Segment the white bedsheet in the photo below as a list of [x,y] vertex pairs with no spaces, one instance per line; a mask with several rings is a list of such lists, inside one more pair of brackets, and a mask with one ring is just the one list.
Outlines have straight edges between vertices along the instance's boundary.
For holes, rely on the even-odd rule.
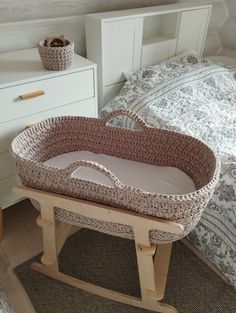
[[[148,192],[164,194],[184,194],[189,193],[195,190],[195,184],[189,176],[179,169],[174,167],[161,167],[124,159],[102,154],[98,154],[87,151],[75,151],[59,155],[48,160],[45,163],[53,167],[64,168],[76,161],[81,160],[93,161],[103,165],[109,170],[124,184],[134,187],[140,188]],[[72,174],[72,177],[99,183],[108,186],[112,187],[113,185],[109,178],[97,171],[91,168],[81,167]]]

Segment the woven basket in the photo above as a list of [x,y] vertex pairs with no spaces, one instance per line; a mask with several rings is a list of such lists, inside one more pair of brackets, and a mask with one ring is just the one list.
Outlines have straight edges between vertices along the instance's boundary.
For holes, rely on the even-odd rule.
[[38,45],[38,49],[40,56],[40,57],[45,68],[51,70],[63,70],[67,69],[73,64],[74,54],[74,44],[73,42],[69,42],[69,44],[63,47],[48,47],[44,46],[44,40],[41,40]]
[[[149,127],[137,116],[127,111],[120,110],[115,112],[103,119],[80,117],[61,117],[49,119],[37,124],[18,135],[14,140],[11,146],[11,152],[15,160],[17,171],[24,185],[43,190],[98,202],[133,211],[181,223],[185,228],[182,236],[154,230],[150,232],[150,242],[155,243],[165,243],[174,241],[188,234],[196,225],[200,219],[202,213],[213,193],[219,178],[220,170],[220,160],[207,145],[192,137],[171,131]],[[181,169],[195,182],[196,191],[182,195],[167,195],[150,193],[138,188],[125,185],[113,174],[103,166],[94,162],[84,161],[77,161],[63,169],[52,167],[43,163],[53,157],[71,151],[88,151],[106,154],[122,158],[160,166],[172,166]],[[93,229],[113,235],[129,238],[133,238],[132,228],[126,225],[105,222],[97,219],[91,219],[57,208],[55,212],[57,219],[72,224]],[[104,186],[97,183],[76,179],[71,176],[74,171],[81,166],[91,167],[107,176],[113,183],[113,187]],[[137,131],[109,126],[108,121],[115,116],[123,114],[130,116],[139,126],[141,130]]]

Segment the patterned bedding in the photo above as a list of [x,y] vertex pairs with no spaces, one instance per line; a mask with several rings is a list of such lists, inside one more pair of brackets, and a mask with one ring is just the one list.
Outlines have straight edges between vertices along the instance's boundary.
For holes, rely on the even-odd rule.
[[0,313],[14,313],[8,301],[5,293],[1,287],[0,285]]
[[[215,264],[236,288],[236,83],[235,78],[236,72],[232,69],[217,65],[192,53],[190,53],[147,68],[131,75],[119,94],[102,109],[101,117],[115,109],[124,108],[134,111],[148,123],[154,126],[182,132],[194,136],[208,144],[220,155],[222,163],[222,171],[219,184],[213,197],[196,228],[188,235],[188,240]],[[126,118],[116,118],[112,123],[118,126],[134,128],[134,123]]]

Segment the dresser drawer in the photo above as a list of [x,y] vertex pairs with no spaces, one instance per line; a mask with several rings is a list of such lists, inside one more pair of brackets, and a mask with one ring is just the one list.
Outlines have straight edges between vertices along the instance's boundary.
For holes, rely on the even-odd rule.
[[17,201],[21,199],[23,197],[20,197],[13,192],[12,189],[13,186],[20,185],[20,179],[15,175],[10,177],[0,180],[0,207],[3,208],[7,207],[13,204]]
[[[0,117],[0,123],[6,121],[15,119],[21,117],[50,109],[75,102],[95,96],[94,83],[94,70],[92,69],[64,75],[57,77],[37,81],[8,88],[0,89],[0,108],[1,112]],[[23,100],[19,97],[36,91],[43,91],[44,94],[39,96]]]
[[10,176],[15,175],[15,166],[12,158],[9,152],[5,152],[0,154],[0,180]]
[[29,125],[39,122],[47,118],[51,117],[67,115],[77,115],[91,117],[96,117],[96,98],[91,98],[84,101],[74,103],[69,105],[65,105],[60,107],[33,115],[27,116],[11,121],[0,123],[0,153],[6,152],[9,150],[9,146],[14,137],[22,131]]

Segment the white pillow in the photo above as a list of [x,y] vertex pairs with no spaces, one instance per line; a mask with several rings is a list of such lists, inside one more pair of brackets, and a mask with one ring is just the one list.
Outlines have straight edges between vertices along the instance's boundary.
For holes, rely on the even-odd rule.
[[[199,56],[199,54],[194,50],[190,50],[192,51],[188,51],[175,56],[169,59],[165,60],[162,61],[155,64],[152,64],[152,66],[154,66],[162,63],[167,61],[171,61],[179,58],[180,57],[185,56],[183,55],[195,54]],[[136,71],[131,71],[123,72],[123,74],[126,80],[130,80],[129,79],[132,75],[133,74],[138,71],[140,71],[138,70]],[[146,68],[146,67],[142,68],[140,69],[143,70]]]
[[127,72],[123,72],[123,74],[126,80],[128,80],[134,72],[129,71]]

